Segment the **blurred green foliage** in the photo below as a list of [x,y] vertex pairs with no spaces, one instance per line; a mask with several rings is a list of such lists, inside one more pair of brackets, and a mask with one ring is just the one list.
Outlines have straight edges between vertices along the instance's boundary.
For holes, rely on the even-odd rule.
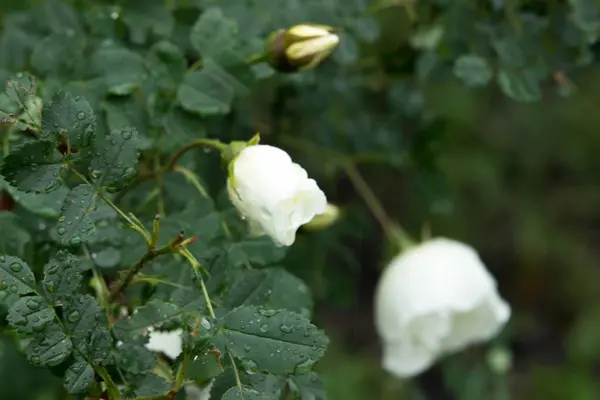
[[[324,23],[341,28],[342,43],[330,60],[314,71],[288,76],[277,75],[263,64],[252,71],[262,78],[246,91],[246,70],[222,71],[212,64],[182,79],[190,85],[176,94],[186,110],[204,115],[201,121],[166,114],[168,136],[160,146],[170,153],[193,137],[208,136],[229,140],[246,139],[259,130],[264,142],[284,147],[316,178],[332,202],[341,205],[343,219],[327,231],[300,235],[281,264],[309,284],[315,296],[315,319],[329,334],[333,343],[319,367],[330,399],[453,399],[467,400],[498,399],[590,400],[600,398],[597,371],[600,360],[600,270],[598,264],[600,205],[600,149],[596,105],[600,103],[600,73],[597,67],[597,35],[600,29],[600,4],[593,0],[551,1],[515,0],[471,1],[423,0],[412,5],[407,0],[284,1],[177,1],[149,3],[139,1],[91,2],[73,0],[72,4],[86,11],[85,18],[95,35],[114,42],[126,35],[129,48],[142,51],[159,38],[168,38],[190,57],[203,45],[201,31],[197,43],[190,43],[188,36],[202,9],[217,5],[223,17],[237,22],[246,52],[260,48],[268,32],[300,22]],[[514,364],[506,375],[497,375],[486,363],[487,345],[451,357],[416,382],[403,383],[383,373],[379,366],[379,347],[372,323],[372,295],[379,271],[394,252],[344,167],[349,162],[356,165],[389,214],[417,238],[423,229],[471,243],[498,278],[500,290],[513,307],[512,323],[495,345],[512,352]],[[85,78],[85,67],[60,62],[80,57],[77,40],[60,50],[51,46],[66,43],[47,32],[70,22],[47,11],[36,16],[50,26],[39,31],[29,19],[13,12],[46,2],[7,1],[0,6],[4,29],[0,42],[0,65],[11,72],[31,67],[34,73],[55,79],[55,85],[82,89],[95,109],[105,111],[98,123],[115,130],[133,121],[143,136],[151,137],[151,114],[136,96],[103,99],[91,80],[66,82],[60,71],[67,66]],[[44,370],[31,367],[16,351],[8,334],[0,345],[0,382],[0,398],[57,399],[61,384]],[[141,78],[139,54],[97,54],[92,66],[108,77],[112,94],[129,94],[133,89],[122,83]],[[187,66],[178,64],[175,49],[156,46],[148,58],[172,62],[160,72],[162,86],[167,92],[180,83]],[[218,162],[191,154],[185,159],[199,171],[215,171]],[[198,92],[209,92],[224,81],[234,88],[228,96],[198,100]],[[213,195],[219,191],[221,179],[210,172],[201,176]],[[7,218],[1,226],[16,225],[15,232],[24,235],[44,221],[30,220],[26,230]],[[174,197],[187,197],[185,186],[174,181],[170,189]],[[0,240],[0,249],[26,253],[13,242]],[[135,206],[141,199],[132,192],[123,203]],[[121,263],[135,262],[135,256],[123,254]],[[210,71],[227,74],[211,80]],[[230,54],[218,54],[214,57],[229,60]]]

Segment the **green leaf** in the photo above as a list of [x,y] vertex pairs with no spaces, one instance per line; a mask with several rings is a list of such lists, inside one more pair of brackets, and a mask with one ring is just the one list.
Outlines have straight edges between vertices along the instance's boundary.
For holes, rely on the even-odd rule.
[[236,92],[242,94],[247,92],[247,88],[237,78],[211,59],[203,59],[204,64],[202,69],[188,72],[178,90],[177,97],[183,108],[191,112],[197,113],[202,116],[221,115],[228,114],[231,110],[231,105],[234,99]]
[[54,95],[50,103],[45,106],[43,110],[42,138],[52,140],[55,142],[69,138],[71,144],[71,148],[75,150],[85,148],[91,145],[96,128],[96,123],[94,113],[89,103],[83,98],[79,96],[73,96],[69,93],[63,92],[59,92]]
[[58,188],[62,185],[60,174],[62,166],[62,156],[55,148],[55,144],[49,141],[42,140],[26,142],[14,148],[5,158],[2,166],[0,172],[10,184],[25,192],[33,192],[38,193],[49,192]]
[[218,376],[222,373],[220,362],[217,353],[205,351],[200,354],[195,356],[189,364],[186,373],[186,378],[199,382],[208,382],[209,380]]
[[221,399],[222,400],[239,400],[241,397],[245,400],[271,400],[274,398],[267,395],[258,392],[252,389],[247,388],[243,386],[241,393],[238,387],[234,387],[225,392]]
[[[0,212],[0,227],[2,227],[2,231],[0,233],[0,254],[10,254],[22,257],[24,256],[26,245],[31,242],[31,236],[28,231],[22,228],[19,223],[18,218],[15,214],[8,212]],[[0,281],[2,281],[1,271],[0,273]]]
[[92,55],[91,63],[96,73],[104,78],[110,93],[117,95],[124,95],[132,93],[135,89],[141,86],[142,82],[147,76],[147,72],[144,60],[140,55],[132,51],[121,48],[102,48]]
[[319,378],[317,374],[313,372],[310,372],[305,374],[291,376],[289,379],[291,390],[295,394],[301,399],[323,400],[327,400],[327,396],[322,382]]
[[55,366],[60,364],[71,354],[73,347],[71,340],[64,332],[58,331],[53,331],[36,337],[28,346],[26,352],[27,358],[30,363],[37,366]]
[[75,394],[87,393],[95,377],[94,369],[91,365],[85,362],[76,362],[68,368],[65,374],[64,382],[64,386],[68,393]]
[[78,257],[74,256],[66,251],[61,250],[44,266],[44,278],[42,284],[45,290],[46,295],[51,301],[56,302],[73,296],[77,291],[83,277],[81,273],[80,260]]
[[221,329],[215,340],[219,343],[223,343],[234,356],[242,361],[247,368],[277,374],[299,373],[308,371],[324,354],[329,341],[323,332],[310,323],[309,320],[294,312],[283,310],[268,310],[253,306],[243,306],[235,309],[219,321]]
[[170,10],[166,6],[166,2],[148,2],[145,0],[128,0],[124,5],[121,15],[123,21],[129,29],[130,39],[134,44],[143,44],[147,42],[149,36],[168,37],[173,29],[175,22]]
[[178,85],[182,80],[187,68],[187,63],[185,56],[179,48],[170,42],[165,41],[161,41],[152,46],[147,56],[148,66],[151,75],[160,89],[176,91]]
[[200,53],[203,58],[213,57],[226,51],[231,51],[235,45],[238,29],[237,23],[233,20],[226,18],[223,14],[221,8],[214,7],[204,11],[198,19],[192,29],[190,35],[190,41],[193,47]]
[[453,71],[455,76],[461,80],[469,86],[483,86],[489,83],[492,77],[492,71],[487,61],[483,58],[479,56],[471,54],[467,54],[459,57],[455,62]]
[[135,396],[154,396],[162,394],[170,390],[171,386],[168,382],[161,377],[153,373],[149,373],[138,377],[134,383],[134,391]]
[[[15,202],[34,214],[48,218],[56,218],[58,217],[66,196],[70,190],[64,185],[62,185],[57,189],[49,193],[29,193],[23,192],[7,184],[6,189]],[[2,177],[0,177],[0,181],[2,181]]]
[[150,372],[156,365],[156,359],[154,354],[144,346],[133,343],[121,343],[116,346],[118,351],[116,360],[117,366],[125,371],[135,374],[140,374]]
[[88,240],[96,233],[96,229],[90,215],[95,205],[96,197],[96,193],[90,185],[82,184],[73,188],[65,199],[58,222],[55,229],[59,242],[66,245],[76,245]]
[[35,15],[42,23],[46,27],[53,32],[66,32],[69,34],[74,35],[82,30],[77,11],[67,2],[56,0],[45,0],[39,9],[35,10]]
[[531,68],[527,68],[519,71],[515,71],[503,69],[499,71],[497,79],[501,90],[508,96],[514,100],[522,102],[535,102],[540,100],[542,95],[539,76],[535,70]]
[[5,291],[22,296],[36,291],[35,286],[35,278],[33,273],[27,264],[27,263],[16,257],[0,254],[0,291]]
[[78,295],[73,297],[65,304],[64,311],[64,325],[71,337],[73,345],[86,360],[93,365],[100,364],[106,360],[112,347],[113,341],[112,337],[106,326],[107,326],[106,318],[96,299],[89,295]]
[[36,95],[36,81],[32,76],[26,73],[17,73],[15,76],[7,80],[5,92],[10,99],[24,109],[26,109],[30,101]]
[[27,296],[21,298],[10,307],[7,319],[10,324],[18,333],[23,334],[42,331],[48,324],[54,320],[55,316],[54,310],[49,306],[45,299],[39,296]]
[[90,166],[90,174],[95,179],[98,186],[106,187],[110,191],[118,190],[126,185],[136,172],[135,168],[137,164],[139,155],[139,139],[137,131],[132,128],[125,128],[120,130],[114,131],[103,139],[97,139],[96,146],[96,150]]
[[178,107],[172,107],[162,120],[162,124],[166,134],[159,138],[158,148],[166,152],[173,151],[185,145],[189,142],[195,139],[206,137],[206,127],[201,117],[190,113]]
[[144,334],[148,327],[163,323],[171,319],[179,313],[178,307],[173,304],[159,300],[153,299],[143,306],[138,308],[136,313],[127,319],[118,320],[113,329],[115,336],[119,339],[124,341],[131,340],[131,338],[136,338]]
[[299,313],[308,318],[312,307],[312,302],[309,290],[304,282],[282,268],[270,268],[262,270],[248,270],[236,271],[233,281],[228,288],[225,303],[230,308],[253,305],[260,306],[270,309],[285,309]]
[[79,64],[83,58],[83,53],[85,46],[85,38],[79,35],[68,35],[65,31],[53,34],[46,37],[35,45],[31,58],[31,62],[36,70],[45,75],[55,76],[64,75],[68,75],[76,71]]
[[247,262],[260,265],[268,265],[279,261],[285,257],[286,251],[285,247],[277,247],[269,237],[263,236],[261,237],[249,237],[242,241],[236,243],[232,243],[228,248],[228,256],[231,263],[235,266],[243,266]]

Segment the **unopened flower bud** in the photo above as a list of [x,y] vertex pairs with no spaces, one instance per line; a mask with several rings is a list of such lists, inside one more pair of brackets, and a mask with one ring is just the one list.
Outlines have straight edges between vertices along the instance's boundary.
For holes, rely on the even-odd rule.
[[304,226],[305,229],[311,231],[320,231],[326,229],[335,223],[339,219],[340,213],[340,208],[330,203],[328,203],[324,213],[316,215],[313,219]]
[[339,36],[333,33],[333,28],[325,25],[301,24],[293,27],[287,30],[280,30],[273,33],[268,40],[267,47],[268,61],[275,69],[281,72],[294,72],[314,68],[332,53],[339,43]]

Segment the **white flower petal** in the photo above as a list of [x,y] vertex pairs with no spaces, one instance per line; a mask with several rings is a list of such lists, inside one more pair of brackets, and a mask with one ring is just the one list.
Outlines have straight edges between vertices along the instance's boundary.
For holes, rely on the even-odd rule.
[[297,164],[293,163],[289,155],[282,150],[275,147],[264,145],[256,145],[245,148],[233,162],[233,175],[228,181],[228,190],[231,201],[241,214],[248,219],[254,233],[264,233],[270,236],[277,245],[290,245],[294,242],[297,229],[302,225],[309,222],[314,216],[323,212],[327,205],[326,197],[313,179],[309,179],[305,170]]
[[[396,257],[383,273],[378,286],[375,300],[376,326],[384,345],[384,368],[400,376],[411,376],[425,370],[440,356],[491,338],[503,327],[510,317],[510,308],[498,295],[495,281],[472,248],[462,243],[443,238],[439,238],[420,245]],[[404,359],[397,359],[401,354]]]
[[168,332],[153,331],[149,333],[149,340],[145,347],[150,350],[163,353],[170,358],[173,359],[177,358],[182,351],[182,335],[183,331],[180,329]]

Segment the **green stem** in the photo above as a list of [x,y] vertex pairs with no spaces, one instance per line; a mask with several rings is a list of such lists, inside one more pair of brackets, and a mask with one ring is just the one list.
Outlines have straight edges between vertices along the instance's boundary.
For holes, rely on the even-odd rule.
[[190,360],[190,356],[188,353],[184,353],[183,358],[178,368],[173,388],[170,390],[171,395],[176,395],[182,387],[185,380],[186,374],[186,370]]
[[241,380],[239,375],[239,371],[237,369],[234,358],[231,352],[229,350],[228,353],[230,360],[232,364],[236,382],[236,384],[242,397],[243,400],[243,393]]
[[201,147],[210,148],[222,151],[228,146],[218,140],[211,139],[207,139],[203,138],[190,143],[182,148],[174,155],[166,166],[164,171],[170,171],[174,169],[177,162],[179,158],[185,154],[189,150]]
[[214,319],[216,319],[216,316],[207,290],[204,281],[204,280],[198,273],[198,278],[200,279],[200,283],[203,296],[207,306],[210,316]]
[[162,254],[166,254],[172,251],[171,246],[165,246],[157,250],[149,249],[143,257],[130,269],[125,277],[110,293],[108,299],[109,303],[113,302],[118,296],[121,293],[128,287],[132,280],[143,268],[147,263],[153,260]]
[[108,395],[110,400],[116,400],[120,399],[120,395],[119,390],[106,369],[102,366],[97,366],[93,369],[98,373],[105,383],[107,387]]

